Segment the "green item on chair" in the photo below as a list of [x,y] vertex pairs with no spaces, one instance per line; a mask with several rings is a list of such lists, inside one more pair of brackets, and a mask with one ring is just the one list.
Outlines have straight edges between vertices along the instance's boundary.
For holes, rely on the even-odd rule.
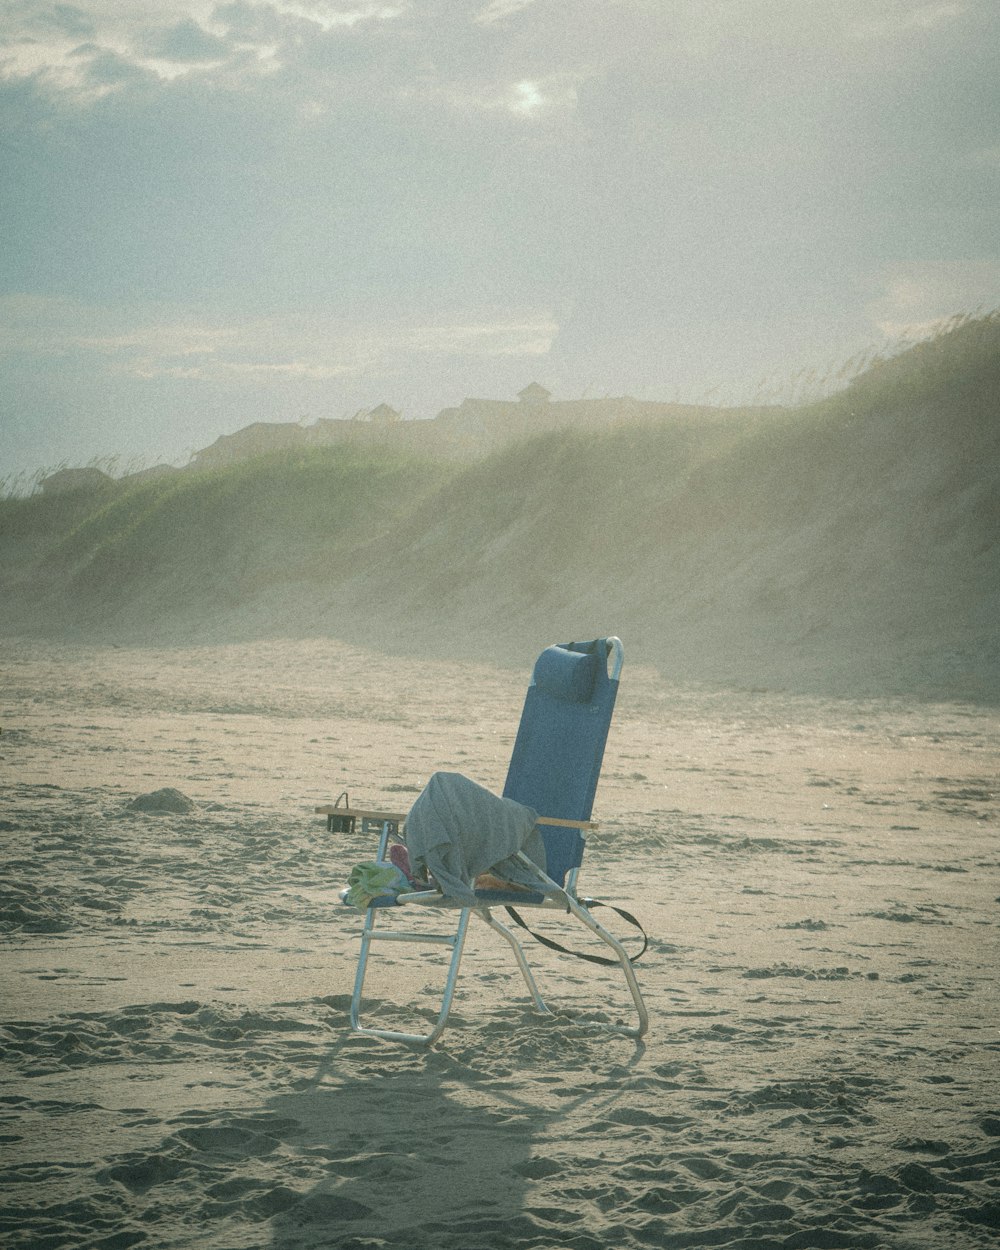
[[355,866],[350,872],[344,897],[345,901],[352,906],[361,909],[367,908],[373,899],[385,896],[393,898],[402,893],[413,892],[414,888],[403,872],[393,864],[382,861],[369,861]]

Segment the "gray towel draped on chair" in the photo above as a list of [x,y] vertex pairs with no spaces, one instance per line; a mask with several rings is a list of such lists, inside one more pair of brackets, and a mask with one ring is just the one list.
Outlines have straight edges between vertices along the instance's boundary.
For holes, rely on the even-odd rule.
[[472,907],[477,903],[472,884],[478,875],[489,871],[504,879],[537,888],[537,880],[527,868],[511,857],[522,851],[545,872],[546,862],[543,838],[535,826],[539,815],[531,808],[510,799],[500,797],[460,773],[436,772],[413,804],[405,823],[405,838],[412,866],[416,872],[427,871],[446,895]]

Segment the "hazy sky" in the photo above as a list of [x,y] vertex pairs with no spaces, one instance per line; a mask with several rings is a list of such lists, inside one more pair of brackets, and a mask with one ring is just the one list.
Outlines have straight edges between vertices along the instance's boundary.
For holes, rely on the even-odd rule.
[[535,379],[563,398],[622,393],[652,399],[753,396],[758,382],[836,366],[857,350],[949,314],[1000,306],[1000,2],[996,0],[245,0],[219,4],[163,0],[5,0],[0,25],[0,361],[0,473],[111,454],[176,459],[251,421],[348,416],[385,400],[409,416],[428,416],[468,395],[508,397]]

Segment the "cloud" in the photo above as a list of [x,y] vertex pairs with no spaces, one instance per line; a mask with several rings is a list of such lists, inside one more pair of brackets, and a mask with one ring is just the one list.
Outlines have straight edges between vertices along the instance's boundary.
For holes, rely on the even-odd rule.
[[897,262],[884,267],[878,277],[882,292],[868,306],[867,311],[873,325],[888,338],[919,338],[959,314],[991,311],[1000,306],[1000,258],[991,257],[970,260]]
[[576,106],[580,76],[560,73],[551,75],[505,82],[470,80],[438,84],[429,90],[420,86],[413,95],[418,99],[422,95],[428,100],[440,100],[458,112],[477,112],[505,114],[519,120],[533,120],[550,115],[555,112],[572,109]]
[[406,4],[392,5],[373,3],[346,5],[330,3],[325,0],[271,0],[260,7],[270,7],[280,14],[302,19],[314,24],[324,31],[342,27],[352,27],[361,22],[388,21],[401,15],[410,6]]
[[220,62],[232,51],[225,40],[211,33],[191,19],[185,19],[173,25],[150,35],[145,42],[146,50],[151,57],[172,62]]
[[398,347],[430,355],[447,356],[544,356],[549,352],[558,330],[558,325],[551,317],[542,315],[531,319],[517,320],[488,321],[477,324],[435,325],[415,327],[387,340],[387,346],[394,342]]
[[849,28],[854,37],[862,39],[888,39],[914,32],[930,31],[963,15],[969,6],[965,3],[938,0],[932,3],[910,0],[895,0],[880,11],[870,12],[852,22]]
[[84,37],[92,35],[95,29],[93,21],[84,10],[74,5],[66,4],[55,4],[43,15],[50,20],[52,25],[74,38]]
[[133,307],[88,304],[68,297],[17,293],[0,296],[0,355],[65,355],[70,352],[83,352],[106,356],[158,353],[166,357],[213,353],[235,337],[238,331],[234,327],[197,320],[168,309],[138,311]]
[[536,0],[492,0],[476,17],[476,21],[484,25],[490,25],[497,22],[501,22],[510,17],[522,12],[531,6]]
[[[104,0],[91,0],[86,11],[66,5],[50,11],[27,0],[18,5],[20,34],[0,41],[0,80],[34,79],[40,86],[74,99],[81,107],[96,103],[113,91],[126,87],[130,79],[152,74],[166,83],[185,75],[242,66],[266,74],[276,47],[230,38],[226,24],[208,13],[205,5],[176,0],[158,5],[149,0],[131,0],[126,6]],[[277,28],[290,31],[289,19],[276,18]]]
[[135,363],[121,371],[137,378],[149,380],[168,378],[189,381],[234,383],[238,385],[251,387],[288,382],[325,382],[354,374],[358,370],[348,365],[321,365],[297,360],[284,362],[254,362],[213,360],[198,365],[157,363],[142,361]]
[[546,378],[600,393],[696,393],[733,378],[794,371],[798,360],[842,358],[867,345],[873,333],[1000,301],[996,228],[999,9],[994,0],[843,0],[826,6],[793,0],[670,0],[573,0],[128,0],[15,0],[0,40],[0,114],[6,137],[0,201],[0,293],[43,304],[0,304],[2,342],[19,379],[16,403],[43,425],[65,407],[67,420],[181,419],[175,410],[275,419],[306,392],[325,410],[381,399],[428,414],[462,393],[516,393],[543,357]]
[[141,65],[113,50],[92,44],[84,44],[74,49],[70,55],[81,67],[80,82],[82,86],[96,89],[98,96],[110,90],[133,84],[149,82],[150,74]]
[[[547,354],[559,328],[549,314],[494,316],[468,322],[413,322],[402,318],[363,325],[297,315],[261,318],[193,319],[168,308],[140,312],[103,306],[84,306],[72,300],[13,296],[0,300],[0,357],[71,357],[90,360],[109,373],[145,378],[178,378],[220,381],[242,386],[284,379],[319,381],[358,376],[417,357],[445,359],[454,358],[538,357]],[[81,323],[90,329],[81,334]]]
[[971,166],[989,169],[1000,169],[1000,146],[976,148],[969,151],[967,155],[968,162]]

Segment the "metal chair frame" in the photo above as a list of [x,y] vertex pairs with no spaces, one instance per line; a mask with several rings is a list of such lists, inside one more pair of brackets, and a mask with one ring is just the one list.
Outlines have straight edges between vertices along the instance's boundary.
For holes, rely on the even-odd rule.
[[[395,1041],[432,1045],[445,1030],[452,1004],[470,918],[474,915],[509,944],[536,1012],[550,1016],[554,1014],[543,999],[519,938],[492,914],[492,907],[515,904],[519,907],[561,911],[572,915],[613,951],[622,971],[637,1014],[637,1025],[608,1026],[633,1038],[641,1038],[648,1029],[648,1015],[631,960],[623,945],[594,918],[577,892],[579,864],[569,869],[562,887],[522,853],[518,858],[537,880],[539,898],[513,893],[499,901],[492,897],[475,906],[465,905],[434,890],[400,894],[388,905],[375,901],[365,911],[358,965],[351,999],[350,1020],[352,1030],[358,1034]],[[372,946],[383,941],[449,946],[451,951],[439,1012],[433,1027],[424,1033],[365,1026],[361,1020],[363,990]],[[445,934],[377,927],[378,913],[397,913],[399,907],[459,911],[455,932]],[[402,841],[400,832],[405,816],[390,813],[351,811],[351,819],[362,821],[362,830],[380,828],[377,859],[386,861],[391,841]],[[584,830],[596,828],[593,822],[540,817],[538,825],[561,826],[579,830],[582,839]],[[622,643],[616,638],[607,638],[608,651],[614,658],[611,680],[617,681],[623,660]],[[336,810],[338,820],[347,814],[344,809],[321,808],[329,815]]]

